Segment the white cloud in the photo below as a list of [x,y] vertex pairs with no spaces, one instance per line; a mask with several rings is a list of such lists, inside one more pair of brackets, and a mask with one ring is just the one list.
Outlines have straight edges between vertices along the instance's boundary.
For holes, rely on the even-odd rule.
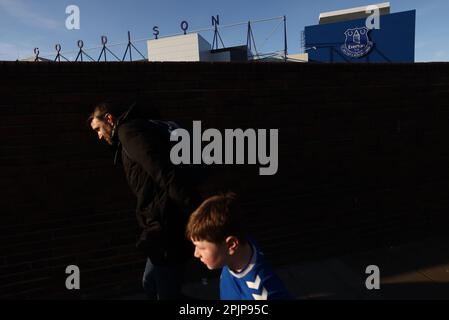
[[430,45],[430,42],[426,41],[418,41],[415,46],[416,49],[420,49],[424,48],[424,49]]
[[10,60],[23,59],[23,58],[33,56],[34,54],[32,49],[30,50],[31,46],[26,44],[16,44],[5,42],[0,42],[0,61]]
[[18,58],[19,49],[14,45],[9,43],[4,43],[0,42],[0,60],[14,60]]
[[445,61],[449,60],[449,52],[444,50],[441,50],[434,52],[433,57],[436,61]]
[[427,2],[424,1],[415,5],[416,13],[417,17],[421,18],[422,17],[432,15],[441,11],[443,7],[444,8],[446,4],[446,0],[433,0],[433,2],[425,1]]
[[62,26],[62,24],[55,20],[46,17],[34,11],[31,7],[26,4],[21,0],[0,0],[0,9],[5,12],[11,16],[20,20],[21,22],[34,27],[39,27],[49,29],[55,29]]

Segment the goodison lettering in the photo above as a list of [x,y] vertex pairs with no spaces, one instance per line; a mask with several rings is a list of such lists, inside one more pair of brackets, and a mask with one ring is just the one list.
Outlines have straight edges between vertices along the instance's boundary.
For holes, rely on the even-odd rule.
[[[247,154],[247,164],[259,164],[264,167],[259,168],[259,175],[273,175],[277,173],[278,167],[278,129],[269,129],[269,150],[267,150],[267,129],[258,129],[256,134],[256,129],[248,129],[244,131],[241,129],[225,129],[224,140],[224,164],[234,164],[235,157],[235,164],[245,164],[245,154]],[[187,130],[180,128],[173,130],[170,137],[170,141],[179,141],[172,148],[170,152],[170,159],[174,165],[187,164],[223,164],[223,137],[219,130],[212,128],[208,129],[201,133],[201,121],[193,121],[193,129],[192,133],[193,151],[191,147],[191,139],[190,134]],[[207,142],[209,143],[202,148],[202,142]],[[249,149],[245,153],[245,144]],[[191,156],[191,149],[193,157],[193,160]]]

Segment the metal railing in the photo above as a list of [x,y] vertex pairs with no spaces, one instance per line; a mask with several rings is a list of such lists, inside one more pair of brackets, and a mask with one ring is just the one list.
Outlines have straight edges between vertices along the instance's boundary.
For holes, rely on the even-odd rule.
[[[108,38],[104,35],[100,37],[101,41],[101,46],[84,49],[84,44],[83,40],[78,40],[77,43],[78,50],[72,51],[61,52],[61,44],[55,44],[56,55],[49,53],[45,55],[40,55],[39,47],[34,49],[34,61],[42,61],[67,62],[71,61],[67,56],[73,55],[72,61],[79,62],[108,62],[108,55],[114,58],[114,61],[125,61],[129,55],[129,61],[133,61],[132,53],[133,49],[139,54],[142,59],[147,60],[148,58],[138,50],[135,44],[150,40],[164,38],[186,34],[186,30],[182,33],[174,34],[161,37],[155,34],[155,38],[144,38],[132,40],[130,32],[128,30],[128,42],[108,44]],[[282,53],[284,61],[287,61],[287,44],[286,21],[286,16],[282,16],[265,19],[255,20],[219,26],[219,15],[212,17],[212,21],[213,27],[190,31],[189,33],[197,33],[209,31],[214,31],[214,36],[212,44],[212,49],[218,49],[219,44],[218,39],[224,49],[225,45],[220,34],[220,30],[245,25],[247,25],[247,39],[246,43],[248,48],[248,59],[253,60],[258,60],[262,56],[273,54],[274,53],[262,53],[257,50],[256,41],[254,37],[253,30],[253,24],[277,20],[280,21],[265,40],[259,48],[263,47],[266,41],[278,30],[283,21],[284,31],[284,41]],[[111,48],[126,45],[126,49],[121,59]],[[86,52],[88,51],[101,50],[97,60]],[[253,47],[255,51],[254,56],[252,52]]]

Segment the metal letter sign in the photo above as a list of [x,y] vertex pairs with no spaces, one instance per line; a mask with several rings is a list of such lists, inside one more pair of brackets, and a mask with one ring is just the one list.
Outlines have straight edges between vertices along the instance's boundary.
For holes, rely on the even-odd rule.
[[359,58],[364,56],[370,52],[373,47],[373,42],[371,42],[368,35],[369,29],[365,27],[359,27],[357,28],[349,29],[344,32],[346,37],[345,42],[341,47],[342,52],[346,55],[353,58]]
[[217,17],[213,16],[211,17],[212,19],[212,26],[216,26],[220,24],[219,21],[219,15],[215,16]]
[[182,21],[181,24],[181,28],[184,32],[184,36],[185,35],[188,28],[188,22],[186,21]]
[[159,32],[159,28],[158,26],[154,26],[153,29],[154,33],[153,31],[153,35],[155,36],[155,39],[158,39]]

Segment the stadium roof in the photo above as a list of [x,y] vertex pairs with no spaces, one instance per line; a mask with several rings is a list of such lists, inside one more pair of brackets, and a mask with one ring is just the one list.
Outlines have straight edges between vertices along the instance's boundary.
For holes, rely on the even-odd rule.
[[[372,14],[370,12],[366,13],[370,6],[362,6],[363,7],[358,7],[340,10],[320,13],[319,20],[319,24],[323,24],[339,22],[343,21],[352,20],[363,18],[365,18]],[[370,5],[373,6],[377,6],[379,9],[381,15],[390,14],[390,2],[376,4]]]

